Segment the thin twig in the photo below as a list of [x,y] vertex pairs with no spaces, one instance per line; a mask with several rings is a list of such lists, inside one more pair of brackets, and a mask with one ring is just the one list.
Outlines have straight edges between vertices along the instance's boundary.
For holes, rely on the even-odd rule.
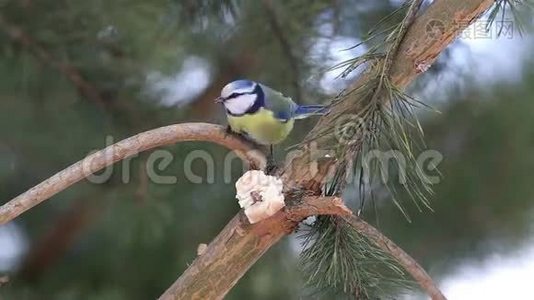
[[[375,228],[361,219],[353,215],[340,198],[336,197],[304,197],[301,202],[294,206],[290,206],[268,219],[253,225],[249,224],[242,215],[236,216],[210,244],[207,248],[169,288],[159,299],[163,300],[178,299],[222,299],[250,266],[245,268],[243,264],[250,264],[254,262],[245,257],[264,252],[286,234],[292,231],[299,222],[307,217],[315,215],[335,215],[342,218],[361,234],[365,236],[399,262],[419,284],[423,290],[435,300],[442,300],[446,299],[432,279],[418,263],[404,251]],[[225,268],[230,265],[241,265],[237,273],[235,268]],[[246,250],[243,245],[251,245]]]
[[223,126],[205,123],[186,123],[162,127],[141,133],[116,143],[103,149],[68,167],[0,207],[0,225],[7,223],[29,209],[92,174],[118,161],[150,149],[179,142],[190,141],[205,141],[215,143],[234,151],[240,157],[254,168],[265,165],[265,158],[262,152],[255,149],[253,145],[231,134],[227,134]]
[[395,40],[386,54],[379,77],[378,85],[374,92],[373,96],[371,98],[370,103],[374,103],[377,99],[382,93],[382,87],[383,87],[385,78],[390,76],[391,69],[393,65],[395,56],[398,54],[398,50],[404,39],[408,30],[414,21],[416,17],[421,5],[424,0],[413,0],[411,4],[405,17],[401,23],[398,29],[397,36]]
[[385,236],[378,230],[360,218],[353,215],[348,216],[342,216],[343,220],[350,224],[355,230],[369,239],[385,252],[388,253],[400,263],[404,268],[417,282],[424,291],[434,300],[445,300],[446,298],[428,274],[414,259],[392,241]]
[[36,41],[32,37],[19,27],[9,22],[0,13],[0,29],[4,31],[10,38],[25,47],[38,58],[38,59],[56,69],[60,72],[77,87],[81,94],[97,105],[102,108],[105,107],[106,103],[100,94],[97,88],[95,87],[83,77],[79,70],[69,63],[59,61],[49,52]]
[[390,69],[393,64],[395,56],[398,54],[398,50],[404,39],[410,27],[415,20],[422,4],[424,0],[413,0],[404,19],[401,24],[398,30],[397,38],[386,55],[385,61],[386,61],[382,74],[383,77],[387,73],[389,76]]

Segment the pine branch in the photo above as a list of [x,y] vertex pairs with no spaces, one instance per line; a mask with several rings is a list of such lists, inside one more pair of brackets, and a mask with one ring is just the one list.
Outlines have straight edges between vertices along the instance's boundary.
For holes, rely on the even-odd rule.
[[163,300],[178,299],[222,299],[237,282],[256,261],[264,253],[284,236],[292,232],[301,220],[311,215],[351,215],[350,210],[345,207],[341,199],[334,197],[304,197],[301,202],[296,205],[290,205],[270,218],[256,224],[251,225],[242,212],[235,216],[209,245],[206,251],[202,253],[159,299]]
[[[436,1],[420,16],[414,22],[408,31],[403,41],[400,45],[391,70],[391,76],[396,86],[405,87],[421,72],[419,65],[422,61],[431,64],[442,50],[472,22],[493,4],[493,0],[473,0],[469,1],[461,0]],[[195,273],[196,278],[202,278],[213,279],[223,275],[230,284],[235,284],[254,262],[272,245],[278,241],[283,234],[278,231],[264,235],[261,239],[257,238],[252,242],[248,232],[236,230],[238,234],[240,231],[244,235],[234,234],[235,244],[242,242],[241,255],[245,257],[244,262],[241,258],[239,265],[234,262],[221,259],[219,268],[225,271],[221,274],[212,274],[212,268],[204,266],[200,261],[195,261],[190,267]],[[291,170],[290,174],[283,171],[282,175],[285,185],[294,188],[301,187],[304,191],[311,186],[309,178],[310,164],[314,161],[310,159],[297,159],[284,169]],[[216,290],[223,293],[216,294],[216,298],[222,298],[228,290],[227,286],[220,288],[218,282],[203,281],[203,286],[197,286],[192,280],[188,286],[183,282],[182,289],[201,288],[207,290]],[[427,30],[427,26],[431,20],[441,20],[445,27],[442,35],[430,38]],[[333,121],[331,117],[351,103],[343,103],[334,107],[334,111],[323,119],[314,129],[311,134],[315,133],[323,126]],[[369,76],[363,76],[352,86],[359,87],[369,83]],[[207,251],[217,251],[210,245]],[[236,224],[236,218],[231,222]]]
[[[282,237],[291,232],[294,227],[305,215],[328,214],[323,208],[331,207],[336,198],[327,198],[331,201],[318,201],[326,199],[314,197],[304,197],[295,205],[303,210],[289,207],[271,218],[252,226],[241,220],[242,214],[237,215],[199,258],[184,273],[185,278],[195,278],[199,280],[178,280],[178,291],[173,284],[169,293],[164,294],[165,299],[180,298],[176,295],[210,295],[219,300],[263,254]],[[105,166],[139,152],[155,147],[186,140],[202,140],[215,142],[234,150],[238,149],[244,151],[251,150],[250,146],[235,138],[225,138],[222,127],[208,124],[183,124],[169,126],[142,133],[111,146],[73,165],[6,204],[0,208],[0,224],[7,222],[34,206],[85,177],[82,164],[90,164],[90,172],[95,172]],[[435,2],[419,17],[412,23],[399,47],[389,75],[393,84],[399,88],[406,87],[421,71],[420,64],[430,65],[439,54],[459,33],[492,5],[494,0],[442,0]],[[324,183],[329,169],[319,165],[320,172],[311,172],[313,158],[293,160],[280,175],[284,181],[284,186],[293,190],[316,193]],[[334,107],[332,112],[318,124],[312,134],[327,124],[335,121],[332,117],[346,109],[350,109],[354,102],[345,101]],[[444,298],[427,284],[432,280],[424,273],[413,276],[426,291],[436,299]],[[443,25],[443,33],[438,36],[430,36],[426,25],[438,19]],[[403,256],[397,259],[411,272],[417,272],[421,269],[413,266],[413,262]],[[390,251],[393,256],[402,253],[390,243],[377,239],[377,244],[383,242],[384,250]],[[369,84],[369,77],[365,75],[356,81],[353,87],[357,88]],[[334,214],[349,216],[337,207]],[[257,163],[257,159],[246,155],[247,160]],[[324,165],[331,166],[332,161],[326,161]],[[106,162],[106,157],[112,157],[111,161]]]
[[527,25],[531,25],[531,21],[526,17],[531,15],[534,10],[534,1],[530,0],[495,0],[495,4],[489,13],[487,26],[486,27],[486,31],[490,31],[492,24],[493,26],[496,22],[498,18],[500,23],[501,24],[497,24],[498,28],[497,37],[499,37],[502,33],[505,28],[505,18],[508,12],[511,12],[513,19],[515,23],[515,27],[520,35],[522,36],[525,31]]
[[143,151],[166,145],[188,141],[206,141],[221,145],[233,151],[253,168],[265,165],[265,158],[263,154],[249,143],[233,135],[228,135],[223,126],[205,123],[184,123],[157,128],[141,133],[116,143],[90,155],[56,174],[0,207],[0,225],[5,224],[36,205],[69,187],[75,183],[104,168],[114,163]]
[[[485,12],[494,4],[494,0],[473,0],[469,1],[447,0],[434,3],[427,8],[424,13],[411,22],[410,28],[403,36],[402,43],[395,47],[395,54],[389,56],[391,65],[378,69],[379,73],[388,73],[392,85],[402,90],[426,69],[422,66],[430,66],[437,58],[441,51],[449,45],[460,33]],[[321,119],[311,132],[306,136],[305,141],[311,141],[323,136],[325,129],[334,128],[339,117],[349,112],[360,112],[366,110],[361,106],[369,103],[363,103],[360,99],[367,96],[364,92],[372,89],[378,83],[373,80],[376,76],[376,64],[372,63],[369,67],[347,90],[347,94],[339,101],[335,102],[329,114]],[[358,59],[359,64],[382,57],[370,50],[371,55],[365,59]],[[324,143],[329,143],[328,139],[318,140],[320,147]],[[439,33],[433,32],[433,25],[439,25]]]
[[365,299],[387,298],[388,294],[394,297],[400,291],[413,289],[415,282],[408,278],[409,274],[404,269],[388,251],[384,251],[366,236],[360,233],[340,217],[324,216],[318,216],[313,224],[309,226],[303,226],[303,250],[300,256],[301,269],[306,276],[306,284],[313,292],[321,295],[326,299],[344,295],[348,298]]
[[[338,145],[336,151],[338,160],[334,176],[327,186],[326,195],[338,195],[343,191],[347,182],[346,174],[356,165],[359,169],[359,185],[362,204],[358,213],[362,211],[366,196],[365,189],[378,183],[387,188],[395,204],[409,221],[409,217],[399,199],[395,186],[382,176],[381,170],[389,167],[378,160],[367,160],[368,154],[383,150],[393,151],[396,161],[403,162],[401,171],[405,174],[402,186],[410,196],[418,210],[423,205],[431,210],[428,197],[433,192],[428,182],[420,174],[414,153],[413,144],[406,129],[406,125],[414,126],[408,118],[413,117],[420,128],[412,108],[420,103],[402,92],[403,84],[397,84],[396,65],[422,49],[409,45],[420,39],[422,44],[435,44],[440,47],[452,40],[447,34],[457,34],[461,31],[457,25],[468,26],[478,16],[491,6],[491,1],[477,4],[453,1],[444,1],[432,4],[423,15],[416,19],[422,0],[411,0],[385,19],[387,19],[406,10],[403,20],[398,24],[390,25],[385,21],[380,22],[386,29],[375,28],[374,34],[368,39],[383,40],[371,47],[366,54],[353,60],[344,72],[344,76],[356,67],[365,63],[369,65],[363,76],[358,80],[332,104],[330,114],[323,118],[310,134],[306,137],[305,142],[316,141],[319,148],[326,147],[331,150],[331,145]],[[369,293],[377,293],[367,287],[378,275],[377,266],[357,266],[352,262],[356,257],[363,258],[362,253],[373,253],[380,257],[380,250],[374,249],[356,238],[332,239],[327,235],[339,235],[341,220],[335,220],[314,225],[317,237],[313,244],[313,251],[324,254],[330,253],[329,269],[316,273],[308,272],[308,277],[316,286],[323,287],[330,285],[348,294],[358,293],[371,297]],[[324,259],[319,256],[302,255],[301,259],[304,265],[319,265]],[[426,71],[437,55],[432,58],[411,66],[418,72]],[[459,9],[463,6],[472,6],[473,14],[465,18],[460,14],[471,10]],[[451,12],[451,19],[441,18],[439,12]],[[380,265],[392,269],[393,265],[384,260]],[[434,11],[439,18],[424,18]],[[413,37],[409,34],[419,31],[423,31]],[[342,266],[353,265],[351,269]],[[434,26],[440,31],[437,35]],[[367,251],[359,250],[363,246]],[[411,46],[406,51],[406,44]],[[353,276],[356,271],[360,276]],[[453,14],[451,10],[460,11]],[[447,7],[439,6],[446,3]]]
[[400,262],[410,274],[433,299],[446,299],[427,273],[413,259],[394,243],[382,234],[375,228],[353,215],[351,211],[343,204],[342,200],[336,197],[305,197],[295,206],[290,206],[268,219],[254,225],[250,225],[242,213],[235,216],[211,243],[208,247],[173,284],[159,299],[163,300],[178,299],[222,299],[226,294],[256,260],[250,260],[251,256],[256,258],[260,256],[283,236],[292,232],[301,220],[312,215],[331,215],[340,216],[359,232]]
[[[385,35],[381,44],[371,47],[367,54],[355,60],[356,65],[361,65],[367,62],[369,66],[362,76],[332,103],[330,114],[320,120],[318,124],[306,137],[302,143],[317,142],[319,148],[326,147],[330,149],[332,144],[337,145],[337,156],[339,160],[336,173],[336,179],[332,184],[334,193],[338,193],[344,188],[346,168],[354,162],[360,160],[365,162],[366,151],[382,149],[400,151],[404,160],[411,166],[406,169],[408,178],[403,187],[411,197],[418,209],[421,205],[430,208],[427,197],[433,192],[427,181],[420,177],[413,149],[413,143],[408,137],[406,126],[420,127],[413,111],[421,103],[404,94],[403,90],[408,83],[419,74],[427,70],[437,57],[441,50],[461,32],[488,9],[495,1],[463,1],[451,0],[434,3],[427,8],[424,14],[416,18],[422,0],[406,1],[407,12],[401,23],[393,26],[387,26],[387,30],[378,32],[373,35]],[[390,190],[395,203],[408,219],[408,217],[396,196],[395,188],[385,182],[380,182]],[[369,173],[360,176],[373,180],[379,171],[375,159]],[[340,134],[348,133],[340,143]],[[383,56],[379,54],[380,48],[385,48]],[[351,71],[354,64],[350,64],[346,71]],[[411,123],[410,117],[415,117],[415,125]],[[361,170],[369,169],[362,165]],[[401,8],[396,13],[402,12]]]
[[341,217],[357,231],[368,238],[385,252],[388,253],[398,261],[410,274],[419,284],[424,291],[434,300],[438,299],[441,300],[446,298],[424,269],[409,255],[392,241],[382,234],[380,231],[373,227],[363,220],[355,216],[354,215]]

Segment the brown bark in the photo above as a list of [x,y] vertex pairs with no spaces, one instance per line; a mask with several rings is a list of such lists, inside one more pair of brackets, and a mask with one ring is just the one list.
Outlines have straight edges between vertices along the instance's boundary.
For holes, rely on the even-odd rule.
[[378,230],[367,223],[363,220],[353,215],[348,216],[342,216],[343,219],[353,227],[356,231],[365,236],[381,249],[395,258],[400,265],[415,279],[422,288],[432,299],[439,300],[447,299],[445,297],[435,284],[431,278],[427,273],[414,259],[398,246],[382,234]]
[[[406,34],[394,60],[390,75],[396,85],[401,88],[405,87],[411,82],[424,70],[423,66],[432,64],[440,53],[468,26],[488,9],[495,2],[492,0],[443,0],[434,2],[425,12],[416,19]],[[201,280],[204,284],[203,289],[208,290],[216,299],[221,298],[228,292],[250,267],[267,249],[281,238],[282,232],[278,232],[264,237],[261,244],[239,242],[254,240],[255,233],[248,229],[235,237],[234,244],[240,244],[241,248],[232,248],[236,251],[235,255],[243,254],[243,258],[238,265],[224,264],[224,283],[216,278],[221,275],[211,273],[200,261],[196,261],[189,267],[196,272],[187,271],[177,280],[182,283],[171,295],[168,290],[164,295],[164,299],[194,299],[196,295],[189,285]],[[434,284],[428,287],[429,276],[425,274],[411,274],[433,299],[445,299],[442,294],[436,292],[437,288]],[[301,185],[302,179],[305,174],[297,172],[287,176],[282,175],[286,186],[297,187]],[[286,169],[309,170],[312,160],[306,159],[300,159]],[[363,76],[352,85],[356,87],[366,84],[367,77]],[[217,244],[222,241],[218,236],[207,249],[221,247]],[[340,103],[330,115],[336,115],[336,111],[343,111],[347,107]],[[332,122],[327,115],[315,128],[321,128],[325,123]],[[282,220],[285,224],[279,224],[280,227],[291,226],[289,221]],[[237,227],[232,228],[226,227],[225,232],[237,231]],[[237,226],[234,220],[227,226]],[[437,34],[432,26],[437,26],[439,31]],[[234,255],[225,249],[226,255]],[[355,102],[347,101],[348,105]]]
[[444,49],[459,36],[462,31],[475,21],[494,4],[495,0],[441,0],[435,2],[419,17],[414,22],[399,49],[398,55],[394,62],[392,70],[392,75],[393,83],[399,87],[405,87],[415,79],[425,68],[421,67],[425,65],[430,66]]
[[[282,237],[290,232],[299,221],[309,215],[332,214],[348,217],[347,212],[335,204],[340,199],[330,198],[304,197],[302,202],[288,207],[271,218],[251,226],[238,214],[202,254],[161,298],[166,299],[221,299],[259,258],[268,249]],[[0,207],[0,224],[7,222],[32,207],[87,176],[83,171],[83,165],[89,163],[93,172],[124,158],[155,147],[182,141],[202,140],[214,142],[240,152],[245,159],[257,163],[257,157],[249,155],[252,148],[238,139],[226,137],[222,127],[206,124],[182,124],[164,127],[143,133],[127,139],[96,153],[73,165]],[[402,88],[409,84],[428,65],[434,62],[439,53],[465,28],[493,4],[494,0],[440,0],[433,3],[411,26],[397,52],[390,75],[396,85]],[[334,161],[324,160],[313,167],[314,158],[304,155],[289,165],[280,174],[284,180],[286,197],[290,199],[301,190],[316,196]],[[413,260],[409,261],[401,254],[393,243],[384,238],[374,240],[371,235],[371,240],[398,259],[434,300],[444,298],[430,278]],[[353,226],[362,233],[370,235],[377,232],[362,229],[358,226],[368,227],[368,224],[352,222]],[[358,86],[366,84],[367,76],[363,76],[353,85]],[[333,121],[326,117],[317,126]],[[437,34],[431,24],[439,24]],[[335,109],[343,109],[344,104],[339,104]],[[352,101],[347,101],[344,105],[351,105]]]
[[[159,299],[165,300],[170,299],[222,299],[226,294],[244,274],[241,270],[250,268],[256,261],[264,253],[282,237],[292,232],[300,221],[310,215],[350,215],[351,211],[347,209],[340,198],[306,197],[303,202],[296,205],[287,207],[270,218],[256,224],[250,224],[242,212],[237,215],[229,222],[216,239],[211,242],[206,251],[199,256],[185,272]],[[227,288],[222,290],[213,286]]]
[[113,164],[118,161],[150,149],[179,142],[192,141],[206,141],[218,144],[232,150],[253,168],[265,165],[265,158],[262,152],[255,149],[253,145],[233,135],[227,133],[223,126],[204,123],[185,123],[162,127],[141,133],[121,141],[95,153],[61,171],[0,207],[0,225],[7,223],[29,209],[95,172]]
[[[390,76],[393,83],[400,89],[406,88],[414,79],[432,65],[442,51],[458,37],[460,33],[476,20],[494,4],[495,0],[441,0],[434,2],[419,16],[413,22],[398,49],[391,68]],[[352,112],[357,110],[352,105],[358,101],[347,101],[333,107],[330,115],[335,115],[350,108]],[[329,127],[332,121],[331,117],[322,118],[310,133],[307,138],[315,135],[323,128]],[[365,73],[350,86],[355,90],[369,82],[369,76],[372,72]]]

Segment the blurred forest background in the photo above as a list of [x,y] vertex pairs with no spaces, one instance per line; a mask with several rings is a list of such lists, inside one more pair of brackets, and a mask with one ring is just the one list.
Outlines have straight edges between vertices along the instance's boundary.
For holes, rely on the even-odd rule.
[[[5,202],[96,149],[104,147],[108,135],[116,141],[158,126],[191,121],[224,123],[223,111],[212,101],[227,82],[241,77],[264,82],[303,103],[326,102],[354,78],[336,79],[338,72],[327,69],[362,52],[366,47],[344,50],[358,43],[372,26],[399,6],[402,1],[364,0],[211,1],[183,0],[128,1],[0,0],[0,203]],[[435,212],[419,212],[408,205],[413,222],[408,223],[386,195],[376,200],[377,213],[366,214],[367,218],[417,259],[452,296],[454,283],[462,280],[461,271],[473,266],[468,285],[488,274],[485,266],[497,267],[504,257],[518,263],[527,251],[534,257],[534,241],[531,236],[534,223],[532,171],[534,167],[534,78],[533,41],[528,33],[521,38],[516,30],[497,37],[495,28],[481,35],[481,20],[441,56],[439,60],[409,91],[421,100],[436,107],[441,113],[421,111],[427,145],[445,156],[440,168],[443,175],[432,201]],[[183,156],[196,149],[206,149],[220,165],[227,150],[203,143],[185,143],[166,148],[176,155],[172,165],[160,173],[178,175],[178,183],[170,185],[155,184],[149,181],[144,167],[147,153],[132,159],[129,183],[122,183],[121,164],[115,166],[112,178],[103,184],[79,183],[0,229],[0,299],[153,299],[160,295],[186,268],[195,257],[198,243],[209,243],[238,210],[233,185],[223,183],[222,167],[216,169],[216,184],[192,184],[183,175]],[[227,299],[296,299],[309,294],[297,266],[300,242],[297,233],[271,249],[232,290]],[[314,120],[300,122],[285,147],[295,143],[312,127]],[[349,189],[346,199],[357,205],[358,198]],[[204,164],[193,164],[198,175],[205,173]],[[235,166],[233,177],[238,178],[242,168]],[[473,299],[460,294],[456,298]]]

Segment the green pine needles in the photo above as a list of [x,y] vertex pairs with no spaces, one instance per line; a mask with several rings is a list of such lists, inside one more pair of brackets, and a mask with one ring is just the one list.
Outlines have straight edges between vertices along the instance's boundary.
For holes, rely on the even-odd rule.
[[506,17],[508,12],[512,14],[514,24],[513,28],[522,36],[528,26],[532,26],[532,13],[534,9],[534,0],[495,0],[495,4],[489,14],[486,29],[488,32],[493,24],[497,25],[499,37],[502,33],[506,26]]
[[[422,0],[413,0],[406,3],[381,21],[363,42],[372,44],[365,54],[334,67],[344,69],[340,77],[345,77],[361,66],[366,65],[369,69],[361,75],[364,83],[342,92],[332,103],[329,122],[306,138],[302,143],[308,143],[316,140],[336,144],[338,164],[332,180],[325,187],[325,195],[339,195],[350,182],[351,174],[357,174],[355,181],[360,190],[361,204],[358,215],[363,209],[367,194],[373,196],[371,187],[376,187],[377,182],[388,189],[395,204],[408,219],[407,213],[397,196],[398,183],[388,179],[389,162],[384,163],[380,156],[388,155],[396,161],[403,161],[396,171],[403,174],[400,184],[420,210],[424,207],[430,209],[429,196],[432,192],[429,181],[421,176],[420,167],[416,161],[416,151],[424,146],[421,127],[413,110],[424,105],[401,91],[392,83],[389,74],[398,48],[422,4]],[[307,284],[323,295],[344,295],[350,298],[363,299],[381,298],[411,287],[411,281],[393,258],[364,237],[341,218],[331,217],[318,217],[316,222],[309,227],[304,236],[304,250],[301,255],[301,265],[307,279]],[[414,139],[411,133],[415,129],[419,137]],[[374,152],[378,159],[368,159]],[[392,24],[397,18],[401,21]]]
[[354,299],[374,299],[413,288],[413,284],[408,275],[390,256],[377,247],[363,236],[359,234],[348,224],[343,219],[327,216],[319,216],[314,224],[304,229],[303,240],[304,249],[301,255],[301,269],[307,276],[306,285],[312,287],[313,291],[319,296],[338,299],[343,296]]
[[[416,109],[429,107],[400,90],[392,81],[390,74],[394,59],[409,27],[415,18],[423,0],[405,1],[402,6],[380,21],[356,47],[366,44],[368,48],[365,54],[341,63],[332,69],[342,69],[340,77],[344,78],[362,66],[366,67],[357,83],[338,95],[330,105],[331,111],[327,121],[322,122],[302,143],[318,142],[322,144],[337,145],[336,153],[338,162],[333,178],[325,187],[324,194],[329,196],[342,194],[348,184],[355,184],[359,187],[360,201],[358,216],[364,210],[366,197],[374,198],[373,190],[380,188],[387,191],[394,203],[409,221],[409,216],[399,194],[407,195],[418,211],[431,210],[430,197],[433,193],[431,180],[425,175],[416,155],[426,147],[423,138],[423,131],[415,113]],[[343,295],[358,299],[371,299],[387,297],[392,291],[397,292],[411,286],[403,271],[391,257],[360,234],[341,218],[321,216],[310,226],[304,235],[304,250],[301,256],[301,266],[307,277],[307,284],[321,293]],[[502,24],[507,10],[511,11],[520,34],[526,26],[518,6],[533,8],[531,0],[497,0],[489,15],[489,27],[500,16]],[[390,160],[397,163],[394,172],[389,172]],[[417,66],[425,69],[429,66]]]
[[[352,174],[357,174],[356,179],[361,191],[362,199],[360,203],[364,203],[366,193],[362,191],[367,187],[380,185],[385,187],[390,193],[395,204],[409,220],[408,215],[398,199],[398,182],[421,212],[425,208],[430,209],[429,197],[432,193],[431,185],[417,161],[416,153],[425,147],[422,137],[423,133],[414,109],[427,106],[401,91],[392,82],[389,75],[397,50],[409,26],[414,19],[422,1],[409,1],[379,22],[371,31],[366,41],[373,44],[365,54],[342,63],[334,68],[343,68],[342,77],[346,76],[362,65],[368,66],[368,70],[362,75],[365,79],[364,83],[342,92],[330,105],[333,113],[329,117],[330,121],[302,142],[307,143],[320,139],[331,139],[337,146],[337,156],[339,163],[333,180],[328,184],[332,195],[340,194],[348,183],[353,183],[347,178],[353,178]],[[396,174],[389,174],[389,159],[397,163]],[[392,20],[398,19],[401,14],[405,14],[398,23],[390,24]],[[412,137],[414,130],[419,137]]]

